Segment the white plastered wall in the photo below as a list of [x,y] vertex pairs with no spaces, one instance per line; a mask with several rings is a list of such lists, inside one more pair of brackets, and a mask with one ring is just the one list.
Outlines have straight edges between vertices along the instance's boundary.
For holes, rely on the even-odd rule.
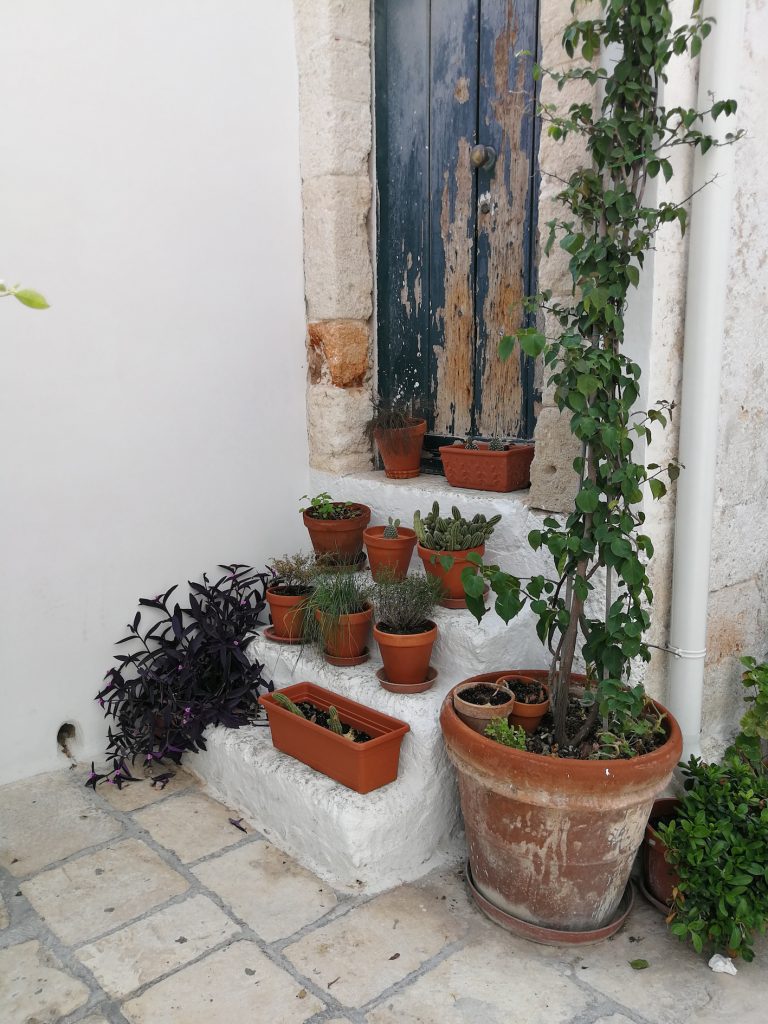
[[41,289],[52,304],[48,312],[27,311],[10,299],[0,304],[0,406],[2,449],[0,664],[0,783],[65,764],[55,745],[61,723],[76,723],[82,757],[103,751],[105,724],[93,696],[137,600],[231,559],[257,564],[304,541],[296,500],[306,490],[305,346],[296,59],[291,4],[264,6],[246,0],[80,1],[29,0],[4,5],[0,38],[0,276]]

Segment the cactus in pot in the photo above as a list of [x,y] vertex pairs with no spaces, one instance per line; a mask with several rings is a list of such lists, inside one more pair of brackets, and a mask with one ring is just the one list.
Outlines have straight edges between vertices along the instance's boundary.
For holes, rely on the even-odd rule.
[[393,518],[389,516],[388,525],[383,529],[382,537],[386,539],[397,539],[399,535],[398,532],[398,528],[400,525],[400,519],[393,520]]
[[441,603],[449,607],[466,607],[462,573],[468,569],[474,570],[472,566],[472,555],[480,556],[484,553],[486,540],[491,536],[501,516],[497,515],[488,519],[478,512],[470,521],[464,518],[457,507],[453,506],[450,517],[441,517],[438,502],[434,502],[431,512],[423,518],[418,510],[414,515],[414,530],[419,542],[418,552],[426,572],[439,577],[442,581],[446,596]]

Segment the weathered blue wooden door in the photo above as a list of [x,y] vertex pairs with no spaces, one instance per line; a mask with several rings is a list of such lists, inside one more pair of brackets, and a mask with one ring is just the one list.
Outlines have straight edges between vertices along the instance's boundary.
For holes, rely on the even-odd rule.
[[377,0],[375,29],[377,210],[377,314],[379,390],[385,396],[420,394],[430,397],[429,447],[471,430],[483,436],[531,437],[533,426],[533,367],[525,356],[502,363],[497,354],[499,338],[525,323],[523,298],[534,289],[535,254],[536,146],[535,88],[530,55],[538,50],[538,0]]

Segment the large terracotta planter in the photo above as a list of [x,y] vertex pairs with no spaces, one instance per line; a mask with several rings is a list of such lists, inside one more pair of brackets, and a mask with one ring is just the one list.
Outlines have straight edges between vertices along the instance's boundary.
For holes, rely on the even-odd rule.
[[438,632],[436,624],[430,620],[428,631],[410,634],[396,634],[381,630],[378,625],[374,625],[373,634],[379,646],[387,679],[391,683],[402,685],[415,685],[425,682],[429,670],[432,651]]
[[675,817],[680,806],[680,800],[673,798],[662,798],[654,802],[645,830],[642,848],[642,866],[645,885],[651,896],[668,907],[673,903],[673,889],[679,884],[679,876],[676,870],[666,859],[667,847],[655,827],[661,822],[669,822]]
[[363,542],[363,533],[370,520],[371,511],[368,506],[358,503],[349,503],[359,513],[351,519],[325,520],[311,516],[307,511],[302,513],[304,523],[309,533],[314,552],[319,555],[330,555],[342,562],[353,564],[362,552]]
[[281,594],[271,589],[266,589],[265,597],[269,605],[273,628],[275,635],[280,638],[290,640],[298,640],[303,636],[306,618],[306,608],[307,594],[299,595],[287,595]]
[[[422,547],[419,543],[417,550],[419,556],[422,560],[426,573],[437,577],[442,581],[445,598],[454,601],[465,601],[466,597],[461,577],[462,571],[472,564],[467,557],[471,552],[483,557],[485,545],[461,551],[436,551]],[[439,559],[446,556],[454,559],[451,568],[445,570]]]
[[491,451],[486,442],[477,442],[477,450],[467,449],[460,445],[447,445],[439,448],[446,478],[452,486],[500,492],[507,492],[530,487],[530,469],[534,454],[534,443],[514,445],[504,451]]
[[379,574],[388,572],[399,579],[406,577],[416,543],[416,533],[410,528],[398,527],[398,538],[383,538],[385,526],[375,526],[365,529],[363,536],[372,575],[376,579]]
[[[517,920],[541,929],[582,933],[598,932],[616,917],[655,797],[668,782],[682,752],[682,738],[677,723],[660,704],[656,707],[667,715],[668,741],[654,752],[631,760],[585,761],[553,758],[508,748],[472,731],[459,719],[453,707],[453,690],[444,700],[440,720],[448,755],[456,767],[473,883],[483,898],[499,910],[511,929]],[[473,677],[477,681],[493,682],[512,671],[508,670]],[[547,673],[520,668],[519,674],[545,680]]]
[[281,692],[295,703],[307,701],[324,710],[334,705],[342,722],[369,734],[373,739],[363,743],[354,743],[277,705],[272,693],[258,697],[267,712],[273,743],[276,748],[359,793],[366,793],[388,784],[397,778],[400,747],[403,737],[409,730],[408,724],[309,682],[304,682],[285,687]]
[[[368,604],[363,612],[340,615],[337,622],[329,629],[323,628],[324,645],[325,653],[337,659],[352,659],[361,656],[367,647],[370,632],[373,608]],[[316,609],[315,616],[322,623],[323,613]]]
[[385,475],[390,478],[401,479],[412,478],[420,475],[420,468],[423,439],[426,432],[426,420],[417,418],[408,426],[396,429],[374,428],[374,437],[385,468]]

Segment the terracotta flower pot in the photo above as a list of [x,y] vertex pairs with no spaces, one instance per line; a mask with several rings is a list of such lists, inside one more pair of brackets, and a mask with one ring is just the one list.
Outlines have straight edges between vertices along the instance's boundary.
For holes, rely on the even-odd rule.
[[534,454],[534,444],[514,444],[504,451],[491,451],[486,442],[478,442],[477,450],[467,449],[460,445],[449,445],[439,447],[446,478],[451,486],[501,492],[507,492],[530,487],[530,469]]
[[[510,724],[523,728],[528,735],[532,734],[536,730],[545,714],[549,710],[550,702],[548,687],[538,680],[518,674],[514,674],[500,678],[500,683],[504,684],[515,696],[515,704],[510,715]],[[533,704],[528,704],[518,699],[513,685],[514,681],[519,681],[542,687],[546,695],[543,701]]]
[[[348,659],[359,657],[367,647],[371,624],[373,610],[371,605],[367,605],[364,611],[340,615],[337,622],[327,631],[323,627],[324,645],[325,653],[335,658]],[[320,610],[316,610],[315,615],[320,623],[323,619],[323,614]]]
[[474,731],[480,734],[484,734],[485,728],[495,718],[507,718],[512,713],[514,705],[514,695],[503,686],[500,680],[497,689],[508,694],[509,700],[500,704],[476,704],[462,698],[462,693],[475,687],[478,683],[469,681],[456,686],[453,691],[453,706],[456,713],[461,720]]
[[667,847],[655,827],[661,822],[669,822],[675,817],[680,806],[680,801],[674,798],[662,798],[654,802],[645,830],[642,848],[642,865],[645,884],[647,889],[660,903],[670,906],[673,900],[673,889],[679,884],[679,876],[676,870],[666,859]]
[[267,588],[265,596],[269,605],[273,628],[275,635],[282,638],[293,640],[298,640],[303,636],[306,617],[306,611],[305,606],[308,595],[286,595]]
[[408,724],[308,682],[302,682],[285,688],[281,691],[295,703],[308,701],[325,711],[332,705],[336,708],[343,723],[372,736],[368,742],[355,743],[293,713],[275,703],[273,694],[262,695],[259,699],[267,712],[273,743],[276,748],[359,793],[367,793],[397,779],[400,748],[403,736],[410,730]]
[[385,473],[388,478],[403,479],[419,476],[423,439],[426,432],[426,420],[417,418],[408,426],[396,429],[374,428],[374,437],[385,468]]
[[379,646],[388,682],[404,685],[414,685],[422,683],[426,680],[429,668],[432,651],[438,632],[436,624],[430,620],[427,624],[432,628],[424,632],[408,634],[395,634],[380,629],[378,624],[374,625],[373,634]]
[[366,528],[363,535],[365,545],[372,574],[375,580],[380,572],[391,572],[395,578],[400,579],[406,577],[416,542],[416,533],[411,529],[398,527],[398,538],[383,538],[384,526],[375,526]]
[[[651,753],[627,760],[591,761],[552,758],[510,748],[477,734],[460,720],[453,706],[453,690],[446,697],[441,712],[441,726],[449,757],[456,767],[474,885],[512,930],[517,920],[543,928],[574,932],[596,932],[616,917],[655,797],[668,782],[682,752],[682,738],[677,723],[660,704],[655,707],[666,716],[667,742]],[[509,670],[474,677],[473,681],[495,682]],[[546,680],[547,673],[520,669],[520,674]]]
[[304,524],[308,530],[313,548],[316,554],[321,555],[326,554],[331,555],[343,562],[354,563],[363,550],[363,533],[370,520],[371,511],[368,506],[358,503],[351,503],[353,509],[359,513],[351,519],[324,520],[312,516],[306,511],[302,513]]
[[[477,553],[481,558],[485,550],[485,545],[461,551],[436,551],[422,547],[419,543],[417,547],[418,555],[422,560],[426,572],[441,579],[445,597],[451,600],[458,600],[465,599],[465,594],[461,578],[462,570],[472,564],[467,557],[470,553]],[[440,557],[449,557],[453,559],[452,567],[446,570],[440,562]]]

